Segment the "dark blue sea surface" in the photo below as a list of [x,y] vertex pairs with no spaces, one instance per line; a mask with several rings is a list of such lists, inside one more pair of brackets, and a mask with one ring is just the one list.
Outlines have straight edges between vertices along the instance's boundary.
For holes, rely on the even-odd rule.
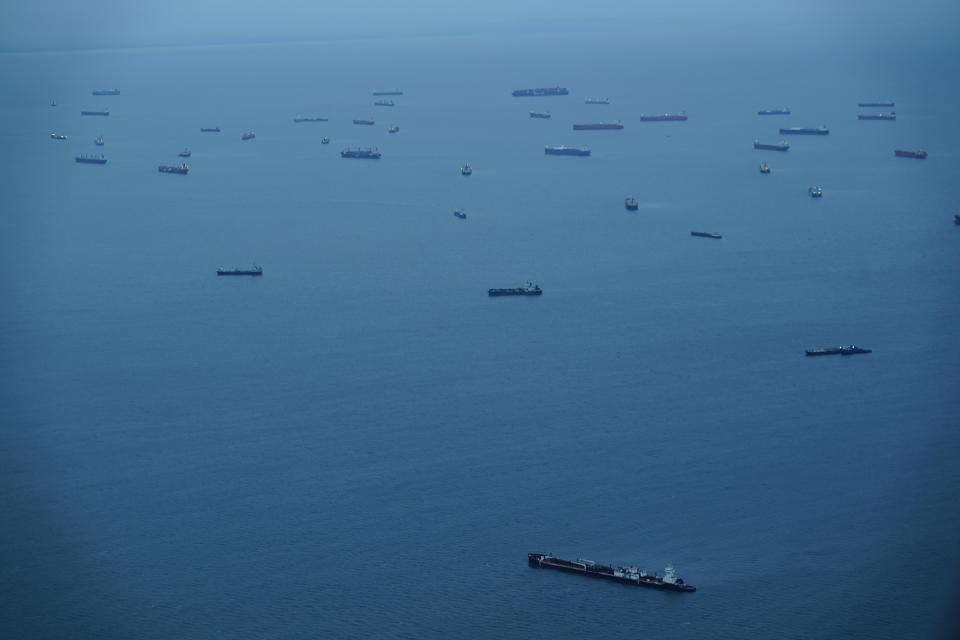
[[[960,95],[942,51],[904,53],[681,51],[668,55],[629,41],[479,37],[0,55],[2,131],[0,393],[0,636],[12,638],[562,638],[934,638],[949,633],[960,559],[960,351],[955,336],[960,317],[960,123],[955,114]],[[697,593],[663,593],[526,567],[528,551],[662,570],[670,562]],[[792,137],[789,153],[754,151],[752,141],[778,142],[778,127],[823,125],[830,136]],[[895,99],[896,122],[857,121],[858,101]],[[804,349],[852,343],[874,349],[868,356],[807,358]],[[487,298],[487,288],[518,286],[529,279],[542,285],[541,298]],[[511,98],[512,89],[559,84],[571,88],[567,97]],[[265,269],[261,278],[217,278],[215,269],[256,263]],[[341,160],[339,150],[354,145],[379,147],[380,161]],[[188,176],[159,174],[185,146],[192,150]],[[544,156],[543,146],[588,145],[591,158]],[[620,119],[623,131],[571,131],[572,123]],[[393,108],[373,106],[372,90],[402,88]],[[642,123],[638,115],[681,111],[688,122]],[[923,147],[928,160],[895,159],[893,150]],[[103,152],[105,166],[75,164],[74,155]],[[783,106],[793,115],[759,117],[756,110]],[[102,106],[110,117],[80,117],[79,110]],[[329,122],[293,123],[296,115],[328,116]],[[722,233],[723,240],[690,237],[693,230]],[[120,96],[91,96],[92,89],[114,87]],[[630,194],[641,200],[637,213],[622,206]],[[550,120],[529,119],[530,110],[550,110]],[[810,185],[823,185],[823,199],[807,197]]]

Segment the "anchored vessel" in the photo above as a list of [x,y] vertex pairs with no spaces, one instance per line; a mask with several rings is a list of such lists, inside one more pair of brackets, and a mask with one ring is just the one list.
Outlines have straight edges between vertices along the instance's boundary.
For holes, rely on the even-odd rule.
[[74,158],[77,163],[102,164],[106,164],[107,160],[103,155],[97,156],[93,156],[81,155]]
[[901,150],[895,150],[895,156],[899,157],[903,157],[920,159],[924,159],[928,156],[927,152],[921,149],[915,151]]
[[889,114],[885,113],[871,114],[858,114],[858,120],[896,120],[896,113],[891,111]]
[[328,118],[307,116],[309,117],[298,116],[293,118],[294,123],[307,122],[324,122],[328,121]]
[[639,204],[637,198],[631,196],[625,199],[625,209],[633,211],[639,210],[638,209]]
[[853,345],[848,345],[844,346],[839,346],[811,349],[806,350],[805,352],[807,356],[835,355],[848,355],[872,353],[872,349],[863,348]]
[[247,131],[242,134],[241,139],[244,140],[249,140],[255,138],[255,134],[251,131]]
[[68,136],[61,134],[51,133],[50,136],[51,139],[60,140],[66,140]]
[[233,268],[231,269],[217,268],[217,276],[237,276],[241,275],[256,276],[262,276],[263,272],[262,267],[255,264],[250,268]]
[[758,115],[789,115],[791,112],[789,108],[781,108],[777,109],[769,109],[757,111]]
[[640,115],[640,121],[644,121],[648,122],[655,121],[685,121],[689,118],[683,114],[662,114],[660,115],[652,115],[650,116]]
[[559,146],[545,146],[545,154],[550,155],[562,155],[585,156],[589,156],[591,153],[590,149],[583,147],[569,147],[561,145]]
[[191,152],[189,149],[185,148],[184,150],[178,153],[178,156],[183,158],[187,158],[191,157]]
[[158,167],[158,171],[162,173],[185,174],[189,173],[189,166],[182,162],[179,166],[168,166],[162,165]]
[[575,561],[570,561],[539,553],[528,553],[528,563],[530,567],[539,568],[549,568],[607,579],[627,584],[650,587],[663,590],[686,592],[695,592],[696,588],[685,583],[683,579],[676,575],[672,566],[666,567],[663,577],[648,573],[635,567],[616,567],[599,564],[588,560],[579,559]]
[[102,137],[103,136],[98,136],[95,140],[94,142],[96,146],[104,146],[104,141]]
[[778,143],[760,143],[759,141],[755,140],[753,144],[754,149],[766,150],[783,151],[788,151],[790,147],[789,143],[782,141]]
[[329,144],[330,142],[330,138],[328,137],[323,137],[320,141],[321,144]]
[[569,93],[568,89],[559,86],[555,87],[540,88],[528,89],[519,89],[512,92],[512,97],[525,97],[548,96],[553,96],[568,95]]
[[793,135],[829,135],[829,130],[824,126],[819,127],[798,127],[780,128],[779,131],[782,135],[788,134]]
[[548,112],[530,112],[530,117],[532,118],[549,119],[552,115]]
[[466,215],[465,211],[459,209],[454,211],[454,216],[461,219],[466,219],[467,215]]
[[120,95],[120,90],[115,88],[113,89],[107,89],[93,90],[91,95],[99,96],[116,95]]
[[617,121],[612,123],[581,124],[573,124],[573,130],[617,130],[625,128],[620,121]]
[[378,90],[373,92],[374,97],[375,96],[398,95],[403,95],[403,91],[396,89],[391,90]]
[[892,101],[887,101],[885,102],[864,102],[858,103],[858,107],[894,107],[895,103]]
[[768,174],[770,173],[770,169],[766,162],[762,162],[759,169],[762,174]]
[[109,116],[110,114],[109,110],[83,110],[80,112],[82,116]]
[[465,164],[464,166],[460,168],[460,173],[465,176],[473,175],[472,174],[472,168],[469,164]]
[[717,239],[721,239],[723,235],[716,233],[697,231],[691,231],[691,236],[702,237]]
[[365,149],[359,148],[354,149],[348,149],[341,151],[341,158],[379,159],[382,154],[377,150],[370,148]]
[[814,198],[818,198],[822,197],[823,193],[822,187],[818,186],[810,186],[808,190],[809,195]]
[[594,104],[603,105],[610,104],[609,99],[605,98],[588,98],[585,100],[585,104]]
[[395,104],[392,100],[378,100],[374,102],[375,107],[376,106],[387,106],[391,107],[396,105]]
[[388,128],[388,133],[396,133],[399,131],[399,127],[397,126],[391,126],[389,127]]
[[207,128],[201,127],[199,132],[220,132],[220,128],[219,127]]
[[488,290],[488,296],[538,296],[542,294],[541,288],[538,285],[528,282],[524,285],[516,288],[493,288]]
[[374,125],[375,121],[371,120],[359,119],[355,119],[351,122],[356,125]]

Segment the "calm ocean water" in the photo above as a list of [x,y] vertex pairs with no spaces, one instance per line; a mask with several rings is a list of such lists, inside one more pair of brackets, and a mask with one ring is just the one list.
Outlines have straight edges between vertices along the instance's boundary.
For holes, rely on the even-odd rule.
[[[764,56],[702,50],[660,59],[642,45],[597,41],[573,50],[563,39],[486,37],[0,56],[2,139],[2,428],[0,432],[0,635],[12,638],[580,638],[655,634],[659,638],[945,638],[957,589],[960,469],[958,320],[960,126],[954,114],[960,93],[937,52],[875,58],[847,52]],[[660,570],[670,562],[699,591],[692,595],[664,594],[527,568],[530,550]],[[830,136],[795,139],[786,154],[756,152],[752,140],[778,141],[777,127],[822,125]],[[895,98],[897,122],[858,122],[857,101]],[[805,348],[852,343],[875,349],[864,357],[805,358]],[[542,298],[487,298],[485,290],[530,280],[545,288]],[[572,89],[567,98],[513,99],[511,89],[560,83]],[[587,144],[591,158],[545,157],[544,144]],[[158,174],[185,146],[193,150],[189,177]],[[263,278],[216,278],[217,266],[264,265]],[[381,148],[378,162],[341,160],[338,151],[354,144]],[[622,119],[622,132],[572,132],[571,122]],[[372,89],[403,88],[394,108],[373,107]],[[74,164],[103,135],[106,166]],[[685,123],[639,123],[639,114],[684,111]],[[921,147],[931,154],[926,162],[893,158],[893,149]],[[757,117],[757,109],[791,106],[790,117]],[[80,118],[78,110],[104,106],[110,118]],[[295,115],[329,116],[327,123],[293,124]],[[721,241],[689,237],[691,229],[723,233]],[[112,86],[122,95],[96,98],[89,91]],[[623,210],[628,194],[641,199],[638,213]],[[527,118],[532,109],[552,111],[550,121]],[[610,97],[611,105],[584,105],[586,97]],[[819,202],[805,193],[815,183],[825,188]],[[350,119],[371,117],[375,127],[353,127]]]

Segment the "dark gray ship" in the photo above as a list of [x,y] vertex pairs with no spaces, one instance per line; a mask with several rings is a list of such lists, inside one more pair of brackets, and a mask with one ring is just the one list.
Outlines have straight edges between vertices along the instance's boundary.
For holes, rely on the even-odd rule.
[[779,131],[781,135],[828,135],[829,131],[824,125],[819,127],[796,127],[780,128]]
[[569,95],[569,92],[567,88],[557,86],[555,87],[551,87],[527,89],[519,89],[512,92],[512,97],[532,97],[555,96]]
[[695,592],[697,588],[688,584],[681,578],[676,575],[672,566],[667,566],[662,577],[633,567],[616,567],[604,565],[588,560],[579,559],[575,561],[570,561],[539,553],[528,553],[528,563],[530,567],[539,568],[549,568],[567,572],[576,573],[592,577],[602,578],[625,584],[649,587],[661,590],[683,592]]
[[255,264],[250,268],[233,268],[229,269],[221,268],[217,268],[217,276],[263,276],[263,268]]
[[358,148],[354,149],[348,149],[341,151],[341,157],[344,158],[373,159],[379,159],[382,155],[378,150],[370,148],[362,149],[364,148]]
[[497,296],[538,296],[542,294],[541,288],[538,285],[528,282],[526,284],[520,287],[512,288],[493,288],[488,290],[488,296],[494,297]]
[[107,164],[107,160],[102,154],[98,156],[94,155],[81,155],[75,157],[75,162],[79,163],[94,164]]
[[591,152],[589,148],[583,147],[569,147],[562,145],[557,146],[546,146],[544,152],[548,155],[588,156],[590,156]]

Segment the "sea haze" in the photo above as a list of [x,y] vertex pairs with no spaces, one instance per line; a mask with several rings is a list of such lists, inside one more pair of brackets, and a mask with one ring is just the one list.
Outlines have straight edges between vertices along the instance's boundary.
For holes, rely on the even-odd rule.
[[[633,41],[483,37],[0,55],[2,140],[2,429],[0,433],[0,635],[13,638],[575,638],[653,633],[659,638],[929,638],[946,633],[958,569],[958,320],[960,166],[957,83],[946,82],[942,51],[870,56],[834,50],[763,55],[698,49],[670,53]],[[526,567],[532,551],[659,570],[671,562],[697,593],[662,593]],[[792,137],[789,153],[754,151],[752,140],[779,141],[778,127],[823,125],[830,136]],[[897,121],[857,121],[858,101],[894,98]],[[854,343],[874,349],[868,356],[807,358],[804,349]],[[540,298],[487,298],[487,288],[518,286],[528,279],[542,285]],[[569,97],[512,98],[511,89],[555,85],[570,87]],[[192,151],[188,176],[159,174],[185,146]],[[590,158],[544,156],[543,146],[589,145]],[[263,265],[260,278],[217,278],[216,268]],[[573,122],[623,121],[622,131],[571,131]],[[378,161],[340,159],[347,146],[379,147]],[[642,123],[639,115],[681,111],[689,121]],[[374,107],[372,90],[396,88],[395,107]],[[107,165],[76,165],[74,155],[103,152]],[[925,161],[894,158],[893,149],[923,148]],[[760,117],[756,110],[783,106],[793,115]],[[80,117],[79,110],[102,106],[110,117]],[[293,123],[296,115],[328,117],[329,122]],[[722,240],[690,237],[693,230],[722,233]],[[91,89],[114,87],[120,96],[91,96]],[[639,212],[624,210],[629,194],[640,199]],[[810,185],[823,185],[823,199],[807,197]],[[550,120],[529,119],[530,110],[552,112]]]

